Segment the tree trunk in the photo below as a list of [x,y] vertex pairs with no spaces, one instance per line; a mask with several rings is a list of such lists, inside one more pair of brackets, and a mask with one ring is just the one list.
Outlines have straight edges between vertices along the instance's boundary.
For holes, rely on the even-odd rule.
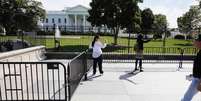
[[113,29],[114,31],[114,45],[115,45],[119,44],[117,42],[118,37],[119,27],[117,27]]
[[117,36],[115,28],[114,31],[114,45],[117,45]]

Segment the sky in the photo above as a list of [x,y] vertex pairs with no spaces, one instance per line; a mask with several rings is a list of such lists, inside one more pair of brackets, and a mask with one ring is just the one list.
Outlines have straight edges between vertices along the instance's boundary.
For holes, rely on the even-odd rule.
[[[168,22],[168,27],[171,28],[176,28],[177,26],[177,18],[181,16],[186,12],[188,11],[191,5],[199,4],[195,1],[197,0],[143,0],[143,3],[140,3],[139,5],[141,9],[150,8],[153,12],[155,14],[162,14],[166,15]],[[46,10],[62,10],[66,7],[72,7],[78,5],[82,5],[89,8],[90,7],[89,4],[91,1],[92,0],[39,0],[37,1],[41,1],[43,5]]]

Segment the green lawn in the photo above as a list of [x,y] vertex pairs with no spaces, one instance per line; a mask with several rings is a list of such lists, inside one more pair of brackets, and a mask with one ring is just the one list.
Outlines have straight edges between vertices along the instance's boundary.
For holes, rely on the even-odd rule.
[[[93,39],[93,37],[91,36],[82,36],[79,38],[63,38],[60,40],[61,44],[61,46],[72,45],[86,45],[88,46],[91,42]],[[192,41],[181,40],[167,39],[166,42],[166,47],[192,47]],[[147,43],[145,43],[145,47],[161,47],[163,44],[162,40],[153,40]],[[118,45],[128,46],[128,39],[126,38],[118,38]],[[107,43],[108,44],[112,44],[113,42],[113,37],[109,36],[102,36],[101,40],[104,42],[105,39]],[[54,45],[54,40],[52,39],[46,39],[47,45],[48,48],[52,48]],[[130,39],[130,46],[133,46],[136,41],[135,39]]]
[[[89,45],[93,39],[93,36],[72,36],[77,38],[67,37],[65,35],[65,38],[61,38],[60,41],[61,46],[60,51],[65,51],[76,52],[74,51],[79,52],[88,49]],[[185,48],[192,48],[192,41],[182,40],[167,39],[166,42],[166,47],[170,47]],[[124,46],[128,46],[128,39],[126,38],[118,38],[118,46],[120,47],[116,47],[104,50],[109,52],[111,51],[114,52],[132,52],[133,50],[133,48],[131,48],[129,49]],[[53,49],[54,47],[54,38],[49,38],[47,39],[37,39],[40,45],[40,42],[43,42],[44,45],[44,40],[45,40],[45,44],[48,50],[49,49]],[[162,47],[163,43],[163,41],[161,40],[152,40],[149,42],[144,44],[144,47]],[[103,42],[105,41],[111,46],[114,41],[112,36],[102,36],[101,39]],[[135,39],[130,39],[130,47],[133,47],[136,41]],[[1,39],[14,39],[17,37],[2,37],[1,35]],[[33,39],[27,38],[24,39],[31,40],[31,42],[34,42]]]
[[[60,50],[63,51],[82,51],[88,49],[89,44],[90,44],[93,39],[93,37],[91,36],[80,36],[80,38],[64,38],[60,39],[61,46]],[[167,39],[166,42],[166,47],[186,48],[192,48],[192,41],[181,40]],[[163,45],[163,41],[161,40],[153,40],[149,42],[144,44],[144,47],[162,47]],[[107,49],[104,51],[111,52],[109,51],[116,52],[128,52],[128,49],[129,48],[115,47],[117,48]],[[128,39],[126,38],[118,38],[118,46],[128,46]],[[113,37],[109,36],[102,36],[101,39],[104,43],[105,39],[108,45],[109,43],[110,47],[114,41],[113,42]],[[54,48],[54,40],[52,39],[46,39],[46,42],[47,48]],[[130,39],[130,47],[133,47],[136,41],[135,39]],[[131,48],[129,50],[131,52],[134,50]]]

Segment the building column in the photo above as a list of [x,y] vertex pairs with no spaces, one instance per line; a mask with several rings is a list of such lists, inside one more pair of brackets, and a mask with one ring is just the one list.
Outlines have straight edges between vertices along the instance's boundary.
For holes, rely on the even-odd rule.
[[77,15],[74,15],[74,19],[75,21],[74,25],[75,29],[75,32],[77,32]]
[[85,32],[86,28],[86,17],[87,16],[83,15],[83,32]]
[[70,23],[69,15],[66,15],[66,25],[69,26],[70,25],[69,21]]

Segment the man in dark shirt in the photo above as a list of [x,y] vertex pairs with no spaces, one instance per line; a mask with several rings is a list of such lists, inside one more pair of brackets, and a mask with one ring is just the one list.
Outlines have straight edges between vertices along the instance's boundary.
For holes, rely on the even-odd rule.
[[199,49],[199,51],[196,56],[194,60],[193,67],[193,76],[192,81],[182,100],[183,101],[191,101],[194,95],[198,93],[197,87],[200,83],[201,77],[201,34],[196,34],[195,37],[194,46]]
[[135,69],[134,71],[138,70],[137,66],[138,64],[138,60],[139,62],[139,64],[140,72],[144,71],[142,69],[142,64],[143,52],[143,48],[144,50],[143,44],[150,41],[151,40],[143,40],[143,35],[141,34],[140,33],[137,37],[137,42],[136,46],[137,44],[136,55]]

